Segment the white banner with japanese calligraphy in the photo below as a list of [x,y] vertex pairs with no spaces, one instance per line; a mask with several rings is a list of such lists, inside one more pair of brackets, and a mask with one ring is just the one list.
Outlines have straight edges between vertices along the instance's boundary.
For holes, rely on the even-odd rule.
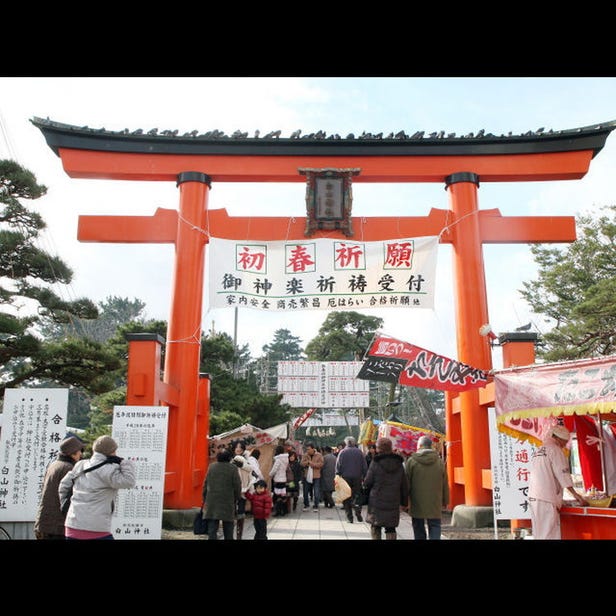
[[131,489],[119,489],[116,501],[116,506],[112,521],[112,531],[115,539],[161,539],[168,421],[168,407],[156,406],[116,406],[114,409],[112,435],[118,445],[118,455],[133,460],[136,467],[136,486]]
[[56,459],[59,452],[59,443],[65,438],[68,407],[68,389],[53,388],[45,389],[5,389],[2,428],[0,435],[0,521],[21,522],[34,521],[40,498],[45,472],[48,465]]
[[358,310],[372,308],[433,308],[438,247],[438,237],[421,237],[369,242],[346,240],[316,239],[271,242],[226,240],[212,237],[209,243],[208,263],[209,281],[209,309],[241,306],[267,311],[342,310]]
[[495,519],[515,520],[520,519],[530,519],[528,496],[528,485],[530,473],[530,459],[536,447],[528,441],[522,441],[502,432],[497,429],[496,412],[494,408],[488,408],[490,449],[492,473],[492,489],[494,512]]

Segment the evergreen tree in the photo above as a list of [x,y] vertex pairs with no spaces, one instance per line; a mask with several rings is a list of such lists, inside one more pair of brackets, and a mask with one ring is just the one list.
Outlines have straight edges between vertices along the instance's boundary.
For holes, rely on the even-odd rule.
[[616,353],[616,257],[616,206],[606,206],[600,209],[606,213],[594,219],[589,216],[580,216],[577,222],[578,239],[564,248],[547,248],[540,245],[532,245],[531,250],[539,269],[539,280],[523,283],[524,289],[519,291],[535,313],[546,317],[546,322],[552,329],[543,335],[541,344],[537,351],[538,356],[548,361],[568,360],[608,355]]
[[[46,226],[40,215],[27,209],[19,200],[39,198],[46,193],[46,187],[38,184],[34,175],[13,160],[0,160],[0,367],[0,397],[7,387],[36,386],[45,381],[84,388],[93,392],[105,391],[110,384],[107,374],[118,366],[117,358],[106,352],[98,342],[73,338],[55,342],[46,342],[41,339],[38,327],[44,318],[63,325],[74,318],[96,318],[97,310],[93,302],[85,298],[68,301],[63,300],[46,285],[71,283],[73,272],[59,257],[51,255],[36,246],[38,235]],[[25,306],[29,314],[21,312]]]
[[[243,372],[244,376],[240,378],[234,374],[234,365],[238,354],[233,341],[227,333],[219,333],[202,338],[200,371],[209,374],[211,378],[210,397],[210,434],[218,434],[237,427],[245,422],[264,428],[287,421],[290,417],[290,406],[280,404],[282,396],[261,394],[250,372]],[[247,354],[247,344],[239,355]]]
[[353,311],[341,311],[329,313],[315,338],[310,341],[306,347],[306,356],[309,361],[361,361],[377,330],[383,326],[383,319],[364,315]]
[[260,391],[263,393],[276,393],[278,380],[278,362],[283,361],[297,361],[304,358],[303,350],[300,345],[301,339],[292,335],[288,329],[282,328],[274,331],[274,339],[271,344],[267,344],[262,347],[263,355],[257,362],[256,370],[258,374],[260,385]]
[[292,335],[288,329],[281,328],[274,332],[274,339],[271,344],[267,344],[262,347],[262,350],[265,355],[269,356],[272,361],[293,361],[302,359],[303,353],[302,349],[300,345],[301,339]]
[[[306,345],[306,356],[309,361],[360,361],[364,356],[377,330],[383,326],[382,318],[371,317],[352,311],[330,312],[319,329],[318,335]],[[352,433],[347,414],[356,414],[356,410],[348,409],[341,409],[347,426],[348,434]]]
[[108,296],[106,300],[98,303],[98,317],[94,319],[82,319],[78,318],[72,319],[70,323],[58,323],[48,320],[41,323],[40,332],[45,339],[62,339],[68,337],[88,338],[103,343],[113,337],[118,327],[133,321],[142,322],[142,314],[146,304],[137,298],[131,299],[114,296]]

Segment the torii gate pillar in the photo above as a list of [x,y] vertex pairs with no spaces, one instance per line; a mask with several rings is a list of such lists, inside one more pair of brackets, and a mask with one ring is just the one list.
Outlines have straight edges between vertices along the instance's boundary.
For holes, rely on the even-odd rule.
[[[194,377],[199,374],[205,250],[207,238],[202,231],[205,227],[210,181],[206,174],[198,172],[186,172],[179,174],[177,183],[180,191],[179,219],[177,227],[176,254],[171,306],[171,317],[169,321],[164,376],[163,381],[179,390],[179,409],[198,409],[199,380]],[[172,509],[189,508],[199,500],[203,478],[196,482],[193,473],[193,456],[197,446],[196,415],[186,411],[181,413],[171,413],[169,419],[169,431],[176,436],[173,446],[168,448],[168,468],[177,469],[177,482],[173,491],[165,494],[165,506]]]
[[[450,175],[445,179],[451,207],[457,224],[451,227],[456,301],[457,348],[459,361],[468,365],[491,369],[492,365],[490,347],[487,337],[480,338],[477,334],[482,324],[488,323],[487,298],[482,251],[482,240],[479,223],[477,191],[479,179],[476,174],[463,172]],[[468,472],[472,469],[490,469],[490,454],[487,413],[479,412],[479,392],[475,389],[459,394],[459,421],[451,417],[451,423],[459,424],[459,440],[464,456],[463,460],[453,452],[452,462],[457,462],[454,475],[458,484],[462,483],[465,503],[472,506],[491,504],[492,496],[491,491],[482,486],[481,472]]]
[[163,380],[159,376],[162,340],[157,336],[138,334],[129,335],[129,354],[127,405],[159,405],[161,401],[169,407],[169,417],[164,506],[171,509],[188,509],[200,501],[204,477],[207,445],[206,438],[209,422],[209,376],[199,372],[201,336],[201,324],[206,236],[203,232],[211,183],[209,176],[200,172],[183,172],[176,177],[180,193],[179,213],[175,227],[175,245],[176,253],[168,334]]

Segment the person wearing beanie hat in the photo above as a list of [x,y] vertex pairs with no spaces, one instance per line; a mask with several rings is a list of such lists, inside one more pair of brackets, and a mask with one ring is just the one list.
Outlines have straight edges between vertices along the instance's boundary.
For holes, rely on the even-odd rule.
[[136,469],[133,461],[116,456],[118,445],[111,436],[103,435],[95,440],[92,447],[93,453],[92,457],[86,460],[82,460],[61,480],[58,490],[61,503],[66,500],[72,487],[72,495],[65,522],[64,533],[67,539],[114,539],[111,529],[115,500],[119,489],[130,489],[136,485]]
[[50,463],[46,470],[34,524],[34,532],[36,539],[65,540],[64,527],[66,514],[61,512],[61,505],[58,493],[59,484],[64,477],[82,457],[85,445],[78,437],[70,435],[60,442],[58,455],[54,461]]
[[417,439],[417,449],[407,460],[405,464],[405,471],[407,479],[410,505],[409,510],[412,520],[414,540],[441,540],[442,510],[448,505],[450,497],[446,466],[444,461],[438,451],[434,449],[432,439],[429,434],[424,434]]
[[85,444],[78,437],[74,436],[69,437],[64,439],[60,444],[60,453],[70,456],[75,453],[79,451],[83,453],[85,448]]
[[550,428],[542,444],[534,452],[531,457],[528,493],[530,514],[532,527],[532,534],[534,539],[556,540],[561,539],[560,516],[560,509],[563,503],[563,495],[565,488],[581,506],[588,506],[587,502],[574,488],[568,460],[563,450],[570,438],[570,433],[565,426],[559,424]]
[[100,453],[106,456],[110,456],[114,455],[117,450],[117,443],[112,437],[107,435],[104,435],[99,437],[94,441],[93,446],[93,451]]

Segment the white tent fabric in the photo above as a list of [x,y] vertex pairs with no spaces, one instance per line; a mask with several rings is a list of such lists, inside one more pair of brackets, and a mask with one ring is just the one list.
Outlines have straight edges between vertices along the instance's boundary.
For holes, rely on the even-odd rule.
[[279,444],[280,440],[286,440],[288,432],[287,424],[280,424],[264,430],[247,423],[233,430],[229,431],[214,436],[211,438],[223,444],[227,444],[236,439],[245,439],[251,442],[247,447],[248,450],[259,449],[260,453],[259,464],[264,475],[268,479],[268,474],[272,466],[275,447]]

